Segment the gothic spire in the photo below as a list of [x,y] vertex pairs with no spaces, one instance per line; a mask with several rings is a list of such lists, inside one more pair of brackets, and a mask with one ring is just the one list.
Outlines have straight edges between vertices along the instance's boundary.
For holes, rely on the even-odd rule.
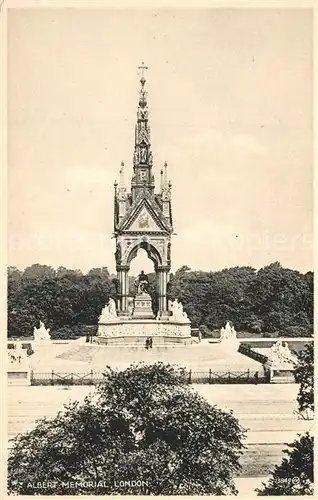
[[151,148],[150,129],[148,117],[147,93],[145,87],[146,80],[144,72],[148,68],[143,63],[139,67],[141,74],[139,96],[137,114],[137,122],[135,128],[134,165],[134,175],[132,181],[132,192],[134,200],[145,192],[152,193],[154,189],[154,178],[152,172],[152,168],[153,160]]
[[[119,175],[119,182],[116,181],[114,185],[114,224],[116,235],[123,234],[130,230],[129,228],[133,227],[132,234],[136,231],[146,232],[155,231],[155,227],[159,227],[157,218],[159,217],[168,234],[172,229],[171,200],[171,183],[168,178],[168,169],[166,161],[160,171],[160,189],[158,193],[154,192],[155,187],[154,176],[152,171],[153,165],[153,159],[151,145],[150,127],[149,122],[145,72],[148,68],[143,64],[139,66],[140,74],[140,81],[137,104],[137,113],[135,125],[135,134],[133,164],[133,174],[131,182],[131,191],[129,192],[125,186],[124,163],[121,163]],[[144,225],[149,223],[153,226]]]

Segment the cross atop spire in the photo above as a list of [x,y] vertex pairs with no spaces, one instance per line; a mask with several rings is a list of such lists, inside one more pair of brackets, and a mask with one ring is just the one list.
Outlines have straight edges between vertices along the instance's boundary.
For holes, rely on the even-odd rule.
[[140,80],[142,84],[142,86],[143,86],[146,80],[145,81],[145,76],[144,71],[148,69],[148,67],[147,65],[146,67],[144,62],[142,62],[141,66],[138,66],[138,69],[141,70],[141,80]]
[[142,73],[141,76],[144,77],[144,70],[148,69],[148,67],[147,65],[146,67],[144,62],[142,62],[141,66],[138,67],[138,69],[140,69]]

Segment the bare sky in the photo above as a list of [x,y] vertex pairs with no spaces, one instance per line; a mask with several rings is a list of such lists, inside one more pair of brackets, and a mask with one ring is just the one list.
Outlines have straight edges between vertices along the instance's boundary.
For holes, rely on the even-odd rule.
[[[172,257],[173,270],[186,263],[194,269],[215,270],[238,265],[251,265],[257,268],[278,260],[285,266],[305,271],[313,268],[312,233],[312,17],[309,9],[112,10],[66,9],[15,9],[9,12],[8,37],[9,149],[9,264],[20,268],[37,263],[88,270],[93,267],[107,266],[114,271],[113,208],[113,182],[117,178],[121,160],[125,161],[127,185],[131,181],[134,130],[139,82],[137,67],[144,60],[148,66],[147,83],[156,180],[166,159],[173,186],[173,215],[177,236],[173,238]],[[144,261],[138,256],[131,271],[139,270]]]

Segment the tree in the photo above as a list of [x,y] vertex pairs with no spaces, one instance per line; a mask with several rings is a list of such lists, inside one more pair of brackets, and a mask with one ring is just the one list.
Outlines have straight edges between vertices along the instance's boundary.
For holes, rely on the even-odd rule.
[[[260,496],[271,495],[313,495],[313,450],[314,442],[313,437],[306,433],[298,439],[288,446],[292,450],[283,450],[289,457],[283,459],[281,465],[276,466],[267,485],[263,484],[263,488],[256,490]],[[294,370],[296,382],[300,384],[300,388],[297,398],[300,412],[314,411],[314,352],[313,343],[306,345],[304,349],[297,354],[298,358],[298,364]]]
[[300,412],[308,410],[314,412],[314,350],[313,343],[311,343],[304,346],[306,347],[297,354],[298,360],[298,364],[294,370],[295,378],[296,382],[300,384],[299,392],[297,398],[298,403]]
[[34,327],[38,326],[38,319],[32,310],[29,305],[24,307],[20,306],[16,308],[10,308],[8,314],[8,337],[26,337],[32,335]]
[[[78,481],[76,494],[147,494],[155,495],[208,494],[223,495],[236,493],[233,478],[240,469],[239,461],[243,448],[242,442],[243,430],[234,416],[210,405],[185,383],[185,373],[183,369],[160,363],[152,365],[133,365],[123,371],[114,371],[107,367],[105,381],[81,404],[77,402],[70,404],[52,420],[42,419],[33,430],[14,439],[8,462],[9,492],[20,494],[75,494],[68,485],[69,481]],[[32,483],[46,479],[45,487],[34,490]],[[84,482],[93,482],[94,486],[88,492]],[[134,478],[142,482],[142,486],[133,483]],[[126,481],[122,487],[119,482]],[[47,486],[50,481],[54,486]]]
[[69,330],[69,338],[76,337],[85,325],[97,325],[98,319],[102,309],[108,301],[110,296],[115,294],[115,287],[110,278],[109,273],[106,267],[93,269],[85,275],[79,270],[71,270],[61,266],[56,271],[50,267],[37,264],[29,267],[22,273],[16,268],[8,267],[8,336],[31,336],[35,326],[39,326],[39,321],[43,321],[50,329],[53,338],[66,337]]
[[[167,292],[168,299],[181,301],[193,327],[204,325],[210,330],[219,330],[228,320],[233,323],[237,331],[274,334],[288,336],[304,336],[311,335],[313,328],[313,273],[302,274],[296,271],[284,268],[277,262],[257,271],[251,267],[236,267],[214,272],[195,271],[184,265],[171,276]],[[56,271],[48,266],[36,264],[25,269],[23,273],[12,267],[8,269],[8,316],[9,336],[30,335],[35,324],[41,319],[51,329],[51,333],[61,328],[97,324],[100,312],[111,296],[116,299],[118,281],[105,267],[92,269],[85,275],[79,270],[70,270],[61,266]],[[154,312],[157,313],[158,293],[155,273],[149,273],[149,290],[153,303]],[[129,276],[129,294],[135,294],[134,277]]]
[[26,280],[31,279],[48,277],[52,278],[56,276],[56,271],[50,266],[38,264],[34,264],[31,266],[26,267],[23,273],[23,279]]
[[100,268],[94,268],[90,270],[87,274],[87,276],[100,278],[103,279],[110,279],[110,275],[107,267],[104,267]]
[[292,444],[288,445],[290,449],[284,450],[288,457],[283,459],[281,464],[275,468],[267,484],[263,483],[263,487],[255,490],[259,496],[275,495],[276,496],[292,496],[313,495],[313,452],[314,442],[313,437],[307,433],[295,440]]
[[256,279],[252,282],[253,306],[255,314],[262,320],[264,331],[273,332],[277,330],[284,331],[290,326],[294,326],[299,325],[306,326],[309,331],[312,325],[312,314],[311,309],[313,306],[312,295],[310,291],[310,278],[296,271],[284,268],[277,262],[260,269],[257,273]]

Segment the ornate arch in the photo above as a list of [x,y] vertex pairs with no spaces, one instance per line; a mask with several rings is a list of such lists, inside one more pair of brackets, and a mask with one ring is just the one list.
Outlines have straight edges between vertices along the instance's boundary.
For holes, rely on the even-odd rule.
[[151,241],[147,240],[142,240],[144,241],[139,241],[131,245],[129,248],[127,255],[125,255],[125,259],[126,265],[130,267],[131,261],[136,257],[137,253],[140,248],[144,249],[147,253],[148,257],[153,263],[156,271],[158,267],[162,265],[162,257],[160,253],[157,248],[153,245]]
[[136,241],[131,244],[126,251],[121,262],[121,265],[130,267],[131,262],[136,256],[139,249],[141,248],[147,252],[148,257],[154,264],[156,270],[158,266],[162,266],[163,259],[161,253],[151,241],[151,240],[146,239],[141,241]]

